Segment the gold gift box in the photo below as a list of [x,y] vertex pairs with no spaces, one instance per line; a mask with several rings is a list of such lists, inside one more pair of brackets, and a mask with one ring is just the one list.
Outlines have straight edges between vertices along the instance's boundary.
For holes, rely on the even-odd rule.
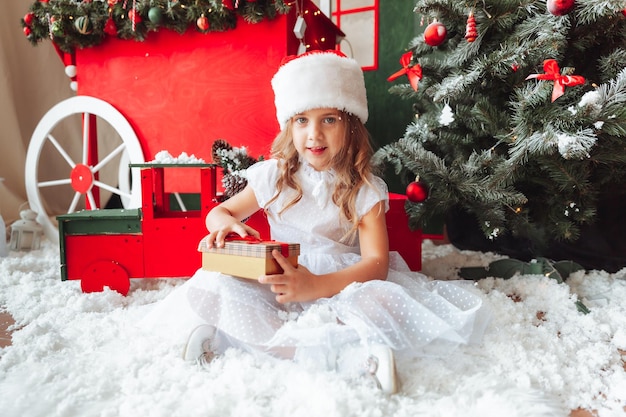
[[243,278],[256,279],[262,275],[282,273],[283,271],[272,255],[272,251],[277,248],[293,266],[297,268],[300,245],[296,243],[286,243],[274,241],[265,241],[247,237],[248,238],[227,240],[222,248],[213,247],[209,249],[205,238],[201,240],[198,249],[202,254],[202,269],[212,271]]

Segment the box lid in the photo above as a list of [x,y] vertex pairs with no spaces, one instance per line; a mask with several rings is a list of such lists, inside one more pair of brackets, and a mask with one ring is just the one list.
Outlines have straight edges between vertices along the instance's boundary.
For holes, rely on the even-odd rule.
[[272,258],[271,252],[275,249],[280,250],[284,257],[297,256],[300,254],[300,244],[296,243],[287,243],[270,240],[262,240],[249,236],[245,238],[236,237],[227,239],[223,248],[208,248],[206,237],[201,240],[198,247],[198,251],[208,253],[212,253],[249,257],[266,258]]

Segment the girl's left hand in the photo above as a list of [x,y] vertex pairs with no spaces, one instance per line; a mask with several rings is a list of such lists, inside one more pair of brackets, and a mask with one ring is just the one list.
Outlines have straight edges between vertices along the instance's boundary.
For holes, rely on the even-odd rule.
[[316,288],[317,276],[311,273],[308,269],[301,265],[295,267],[277,250],[273,250],[272,254],[275,259],[283,270],[282,274],[263,275],[258,278],[259,283],[270,285],[271,292],[276,293],[276,301],[280,303],[313,301],[318,298]]

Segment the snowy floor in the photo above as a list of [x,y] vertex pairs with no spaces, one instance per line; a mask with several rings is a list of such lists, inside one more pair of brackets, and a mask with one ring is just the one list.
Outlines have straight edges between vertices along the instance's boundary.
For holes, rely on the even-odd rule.
[[[79,283],[60,281],[58,249],[47,243],[43,249],[30,254],[14,253],[0,260],[0,304],[16,320],[11,346],[0,349],[0,414],[4,417],[53,417],[57,416],[148,417],[242,416],[407,417],[566,416],[575,409],[597,410],[597,416],[626,416],[626,372],[623,365],[626,348],[626,269],[612,275],[601,271],[575,273],[564,285],[539,275],[520,276],[507,280],[489,278],[478,282],[476,287],[496,314],[481,346],[464,347],[445,359],[423,359],[398,365],[402,386],[401,394],[387,397],[365,383],[349,382],[332,373],[308,370],[287,361],[274,365],[257,361],[241,352],[230,351],[203,370],[180,360],[181,346],[173,346],[140,331],[134,326],[145,312],[146,306],[167,296],[182,280],[134,280],[127,298],[113,292],[82,294]],[[437,246],[425,241],[423,272],[434,279],[455,279],[459,266],[485,265],[496,257],[474,252],[460,252],[449,245]],[[591,309],[590,315],[579,314],[573,301],[580,299]]]

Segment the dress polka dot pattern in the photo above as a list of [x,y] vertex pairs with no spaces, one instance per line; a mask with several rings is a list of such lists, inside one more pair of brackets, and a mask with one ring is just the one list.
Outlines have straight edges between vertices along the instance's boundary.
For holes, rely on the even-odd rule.
[[[399,354],[416,355],[441,355],[459,345],[480,341],[490,317],[479,293],[465,282],[434,281],[409,269],[398,253],[392,252],[390,256],[390,269],[386,281],[378,280],[351,284],[335,296],[308,303],[278,304],[268,287],[253,280],[234,278],[216,272],[201,270],[155,308],[150,319],[170,337],[185,338],[194,327],[202,323],[214,324],[234,344],[261,351],[286,352],[284,356],[300,356],[316,349],[323,351],[339,350],[346,345],[387,344]],[[273,240],[301,243],[300,263],[317,275],[340,270],[360,260],[358,242],[341,242],[350,225],[340,220],[339,209],[331,202],[333,171],[318,172],[306,164],[296,173],[304,192],[300,202],[278,216],[277,209],[294,196],[284,192],[269,209],[268,217]],[[257,163],[248,170],[248,180],[261,207],[274,196],[278,171],[275,159]],[[372,187],[363,186],[358,195],[359,216],[363,216],[378,202],[387,200],[387,186],[380,178],[371,177]]]

